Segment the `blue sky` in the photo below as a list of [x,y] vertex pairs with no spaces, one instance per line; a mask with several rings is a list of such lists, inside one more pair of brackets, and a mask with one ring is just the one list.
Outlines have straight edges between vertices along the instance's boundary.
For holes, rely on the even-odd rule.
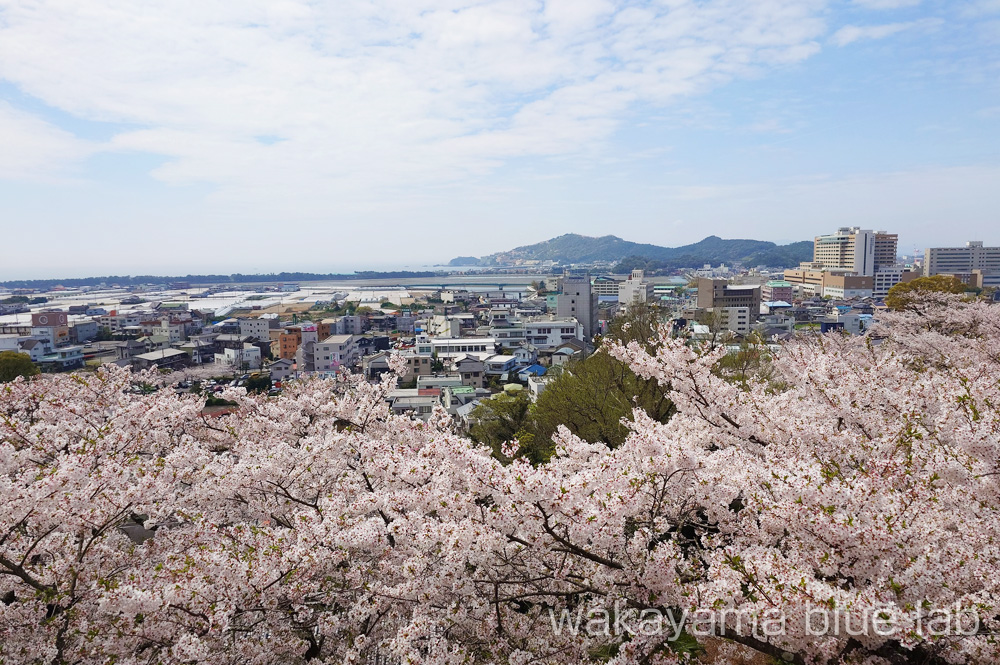
[[1000,245],[1000,0],[663,0],[658,2],[399,0],[340,2],[176,0],[168,3],[50,0],[0,1],[0,279],[108,274],[348,269],[430,265],[458,255],[481,255],[573,232],[677,246],[711,235],[792,242],[850,224],[897,231],[903,250],[980,240]]

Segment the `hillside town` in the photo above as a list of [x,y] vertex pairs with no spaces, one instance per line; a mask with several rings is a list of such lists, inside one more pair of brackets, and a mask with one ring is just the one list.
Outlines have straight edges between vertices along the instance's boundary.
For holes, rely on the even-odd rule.
[[953,276],[975,292],[1000,286],[1000,249],[977,241],[957,247],[930,248],[907,264],[899,259],[897,234],[854,227],[815,237],[813,260],[789,269],[723,265],[668,276],[647,277],[641,269],[622,275],[599,271],[595,265],[550,266],[525,284],[467,285],[442,288],[373,286],[348,291],[284,284],[226,296],[218,287],[194,287],[185,283],[134,288],[55,289],[44,293],[19,288],[0,294],[0,350],[24,354],[44,372],[80,371],[108,364],[177,373],[176,390],[216,391],[227,385],[261,387],[276,395],[288,381],[356,372],[375,382],[390,369],[390,356],[398,354],[406,366],[397,388],[387,396],[393,411],[428,419],[438,406],[466,425],[475,406],[497,394],[524,391],[534,401],[556,375],[594,351],[614,320],[639,307],[652,311],[675,337],[723,345],[735,352],[750,340],[778,351],[780,342],[797,335],[842,331],[850,335],[863,333],[884,308],[890,288],[923,276]]

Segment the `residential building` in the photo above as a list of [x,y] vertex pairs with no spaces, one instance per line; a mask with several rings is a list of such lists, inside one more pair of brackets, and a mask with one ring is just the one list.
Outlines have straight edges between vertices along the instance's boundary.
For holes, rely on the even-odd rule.
[[365,331],[366,318],[358,315],[345,315],[324,319],[321,321],[320,339],[325,339],[325,337],[332,335],[362,335]]
[[269,376],[272,381],[282,382],[290,378],[294,377],[295,371],[295,366],[294,361],[287,359],[278,359],[271,363],[268,367]]
[[242,349],[226,348],[220,353],[215,354],[215,362],[238,372],[261,369],[261,353],[259,348],[250,343],[244,343]]
[[165,337],[172,343],[182,341],[187,338],[185,322],[169,319],[161,319],[159,323],[150,330],[150,334]]
[[79,320],[70,322],[68,327],[69,331],[69,341],[73,344],[82,344],[97,337],[99,330],[97,322],[92,320]]
[[38,363],[45,371],[66,371],[83,367],[84,363],[83,347],[78,345],[72,346],[65,346],[53,349],[52,353],[46,354],[39,359]]
[[485,373],[488,375],[500,375],[507,374],[515,370],[517,366],[517,360],[515,356],[509,355],[498,354],[487,357],[484,361],[485,365]]
[[631,305],[649,302],[653,301],[654,288],[651,283],[644,281],[644,274],[642,270],[633,270],[629,277],[618,285],[618,302],[625,307]]
[[317,342],[313,345],[314,363],[314,371],[335,371],[341,368],[348,368],[357,363],[360,358],[355,336],[347,334],[332,335],[321,342]]
[[386,351],[381,351],[370,355],[362,357],[362,371],[365,377],[370,381],[378,381],[382,375],[391,371],[391,367],[389,361],[390,357],[390,353]]
[[419,419],[426,421],[430,419],[434,407],[441,405],[441,389],[396,389],[388,394],[386,398],[392,411],[397,414],[410,414]]
[[238,320],[239,328],[239,335],[247,337],[253,337],[258,340],[262,341],[266,341],[270,340],[270,323],[267,319],[255,318],[243,318]]
[[[498,340],[492,337],[467,337],[465,338],[433,338],[429,340],[432,355],[440,359],[455,358],[461,355],[471,353],[494,353]],[[419,338],[417,348],[421,346]]]
[[52,352],[51,346],[47,339],[45,340],[14,334],[2,334],[0,337],[0,351],[13,351],[23,353],[30,356],[32,361],[38,362],[46,355]]
[[582,275],[567,275],[562,278],[561,292],[556,299],[556,315],[560,318],[573,317],[582,324],[584,339],[588,344],[593,340],[596,324],[597,295],[592,292],[590,276],[585,274]]
[[416,385],[418,389],[441,389],[449,387],[463,386],[462,378],[460,374],[432,374],[428,375],[417,376]]
[[475,388],[483,388],[485,384],[485,363],[479,358],[469,355],[463,355],[453,360],[452,365],[453,371],[461,377],[463,385]]
[[718,331],[727,331],[746,336],[751,330],[752,324],[756,321],[758,310],[754,310],[749,307],[740,307],[731,306],[727,307],[719,307],[705,310],[708,315],[707,322],[711,329]]
[[158,350],[136,355],[132,359],[132,365],[139,369],[149,369],[154,367],[161,368],[169,368],[182,367],[188,364],[190,358],[183,350],[177,349],[163,348],[165,349]]
[[571,340],[585,341],[585,330],[583,324],[573,317],[559,317],[549,316],[535,318],[524,322],[525,334],[524,340],[540,351],[550,351]]

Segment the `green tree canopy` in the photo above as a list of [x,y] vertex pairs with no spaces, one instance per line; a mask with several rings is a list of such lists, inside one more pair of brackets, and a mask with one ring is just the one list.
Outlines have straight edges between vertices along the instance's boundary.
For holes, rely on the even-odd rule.
[[495,456],[503,460],[502,447],[506,443],[518,438],[524,448],[530,449],[532,441],[531,402],[526,390],[513,393],[501,393],[477,405],[470,414],[475,423],[470,429],[470,437],[475,441],[491,448]]
[[927,277],[920,277],[908,282],[901,282],[891,287],[885,300],[886,305],[892,310],[905,310],[921,300],[923,296],[932,293],[941,293],[962,294],[968,290],[968,286],[956,277],[943,275],[936,275]]
[[41,373],[39,369],[27,354],[14,351],[2,351],[0,354],[0,383],[9,382],[20,376],[27,378]]

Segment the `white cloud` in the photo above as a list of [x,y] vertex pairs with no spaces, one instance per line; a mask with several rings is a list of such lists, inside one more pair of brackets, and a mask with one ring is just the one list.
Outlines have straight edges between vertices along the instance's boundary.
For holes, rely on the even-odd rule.
[[846,25],[835,32],[831,38],[831,42],[838,46],[845,46],[857,41],[882,39],[904,31],[916,28],[929,28],[938,25],[939,21],[932,19],[926,19],[918,21],[866,26]]
[[600,0],[494,0],[378,0],[354,3],[188,0],[168,4],[140,3],[0,0],[0,77],[55,108],[84,119],[127,125],[104,148],[153,152],[170,158],[154,175],[167,182],[216,184],[218,200],[256,200],[286,210],[300,206],[307,211],[376,205],[395,187],[437,185],[486,173],[513,157],[583,154],[610,137],[635,104],[660,105],[772,66],[806,59],[819,49],[815,41],[823,32],[822,1],[665,0],[640,7]]
[[0,99],[0,175],[0,179],[53,180],[62,175],[62,171],[65,166],[84,158],[93,152],[95,147],[31,115],[15,108]]
[[919,6],[922,0],[853,0],[853,4],[861,6],[868,9],[881,10],[888,10]]

